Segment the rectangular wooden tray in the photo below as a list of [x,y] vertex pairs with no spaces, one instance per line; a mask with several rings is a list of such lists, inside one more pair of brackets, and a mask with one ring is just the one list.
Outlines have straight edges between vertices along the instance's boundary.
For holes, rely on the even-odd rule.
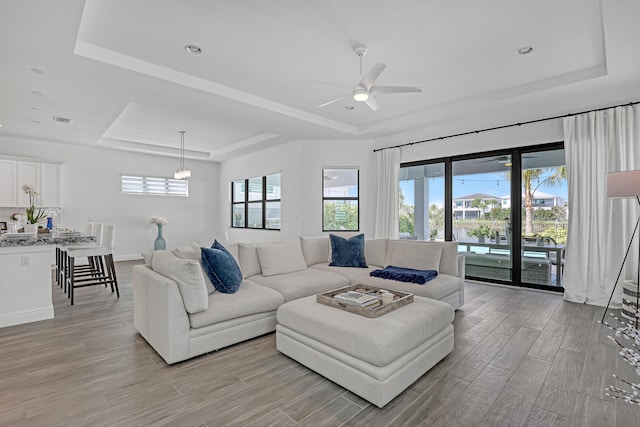
[[337,289],[317,295],[317,302],[329,306],[347,311],[370,318],[375,318],[384,315],[412,302],[415,299],[413,294],[387,289],[386,290],[394,295],[394,302],[373,308],[361,307],[342,302],[333,298],[333,296],[344,292],[363,289],[366,290],[365,293],[376,294],[385,289],[372,286],[366,285],[352,285],[350,286]]

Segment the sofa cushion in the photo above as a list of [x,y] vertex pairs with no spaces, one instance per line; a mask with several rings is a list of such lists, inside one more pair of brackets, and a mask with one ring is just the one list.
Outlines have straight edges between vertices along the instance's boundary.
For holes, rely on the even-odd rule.
[[217,290],[209,278],[202,265],[201,251],[200,247],[196,242],[192,242],[192,243],[185,245],[180,246],[174,249],[173,253],[176,257],[184,259],[190,259],[197,260],[200,265],[203,269],[203,274],[209,295]]
[[208,300],[207,298],[208,294],[201,266],[196,260],[179,258],[170,252],[162,250],[155,252],[152,261],[153,270],[173,280],[177,283],[186,311],[193,314],[207,309]]
[[215,240],[213,248],[201,248],[202,262],[204,268],[207,275],[217,290],[223,293],[235,293],[239,288],[243,278],[239,267],[232,255],[224,247]]
[[268,277],[261,275],[252,276],[251,281],[275,290],[281,293],[286,301],[290,301],[295,299],[328,291],[349,285],[349,281],[346,277],[336,273],[328,271],[323,271],[311,268],[291,273]]
[[377,266],[382,267],[386,266],[385,262],[386,258],[387,248],[389,239],[365,239],[365,257],[366,261],[369,266],[373,265]]
[[320,237],[300,237],[301,245],[304,258],[307,266],[310,266],[315,264],[328,262],[330,243],[328,236],[324,236]]
[[363,275],[359,276],[354,279],[355,283],[373,286],[385,289],[390,289],[414,294],[420,296],[438,300],[442,300],[448,296],[461,290],[464,281],[459,277],[446,274],[439,274],[439,276],[423,285],[406,282],[402,282]]
[[360,276],[364,273],[368,273],[367,274],[376,269],[376,267],[370,266],[366,268],[354,267],[335,267],[329,266],[329,263],[325,262],[323,263],[319,263],[312,266],[309,268],[325,271],[327,271],[339,274],[345,277],[349,280],[351,284],[358,284],[354,280],[355,278]]
[[257,251],[258,244],[240,243],[238,245],[238,263],[240,267],[243,277],[245,278],[262,273],[261,272],[260,262]]
[[439,272],[439,266],[442,253],[442,244],[431,244],[408,242],[396,240],[389,243],[389,255],[387,258],[387,265],[392,265],[398,267],[410,268],[420,270],[435,270]]
[[347,239],[343,237],[332,234],[330,235],[331,249],[331,254],[332,258],[330,266],[341,267],[357,267],[366,268],[367,265],[364,254],[364,234],[360,234]]
[[261,268],[262,275],[267,276],[271,276],[299,271],[308,268],[303,255],[299,238],[294,240],[258,246],[257,250]]
[[274,311],[284,302],[283,296],[278,292],[252,282],[248,280],[244,280],[236,293],[230,294],[216,293],[209,296],[208,301],[208,309],[205,311],[189,315],[190,323],[192,328],[199,328],[218,323],[249,315]]

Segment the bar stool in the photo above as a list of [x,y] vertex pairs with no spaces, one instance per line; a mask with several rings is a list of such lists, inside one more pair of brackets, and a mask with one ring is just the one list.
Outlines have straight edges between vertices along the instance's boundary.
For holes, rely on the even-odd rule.
[[[91,222],[87,224],[86,231],[87,234],[94,236],[95,240],[93,243],[84,245],[57,245],[60,261],[60,267],[58,270],[58,278],[59,276],[58,284],[63,287],[63,291],[67,293],[68,260],[67,251],[70,249],[79,249],[100,248],[102,244],[103,230],[103,224]],[[93,260],[89,259],[89,264],[87,265],[76,266],[76,269],[83,272],[90,271],[90,268],[93,264]]]
[[[115,235],[115,225],[109,224],[104,227],[104,232],[101,241],[101,246],[76,246],[67,248],[66,254],[67,262],[67,275],[66,282],[71,305],[74,305],[74,294],[76,288],[99,285],[111,285],[111,290],[119,296],[119,292],[114,262],[113,261],[113,250]],[[82,257],[86,257],[94,262],[90,262],[88,267],[84,267],[84,271],[76,269],[76,259]]]
[[[64,286],[66,292],[65,272],[66,266],[66,249],[71,245],[67,244],[58,243],[55,247],[56,278],[56,282],[61,289]],[[85,230],[85,234],[94,236],[94,222],[88,222]]]

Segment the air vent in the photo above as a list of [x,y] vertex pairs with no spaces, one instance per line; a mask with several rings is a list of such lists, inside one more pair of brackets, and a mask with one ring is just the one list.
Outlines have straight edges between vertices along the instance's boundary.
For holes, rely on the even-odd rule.
[[53,121],[55,122],[68,124],[71,123],[71,119],[70,118],[66,118],[57,116],[53,116]]

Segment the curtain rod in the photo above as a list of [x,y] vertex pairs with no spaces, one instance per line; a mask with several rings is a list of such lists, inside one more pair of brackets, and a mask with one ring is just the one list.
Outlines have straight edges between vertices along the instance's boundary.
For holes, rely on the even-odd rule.
[[506,128],[524,125],[573,116],[593,112],[601,111],[624,106],[632,106],[640,103],[640,101],[635,101],[633,102],[595,109],[574,113],[539,119],[488,128],[449,135],[438,137],[391,146],[379,148],[373,150],[374,153],[380,151],[388,149],[397,148],[423,143],[446,139],[473,134],[478,134],[484,132],[498,130]]

